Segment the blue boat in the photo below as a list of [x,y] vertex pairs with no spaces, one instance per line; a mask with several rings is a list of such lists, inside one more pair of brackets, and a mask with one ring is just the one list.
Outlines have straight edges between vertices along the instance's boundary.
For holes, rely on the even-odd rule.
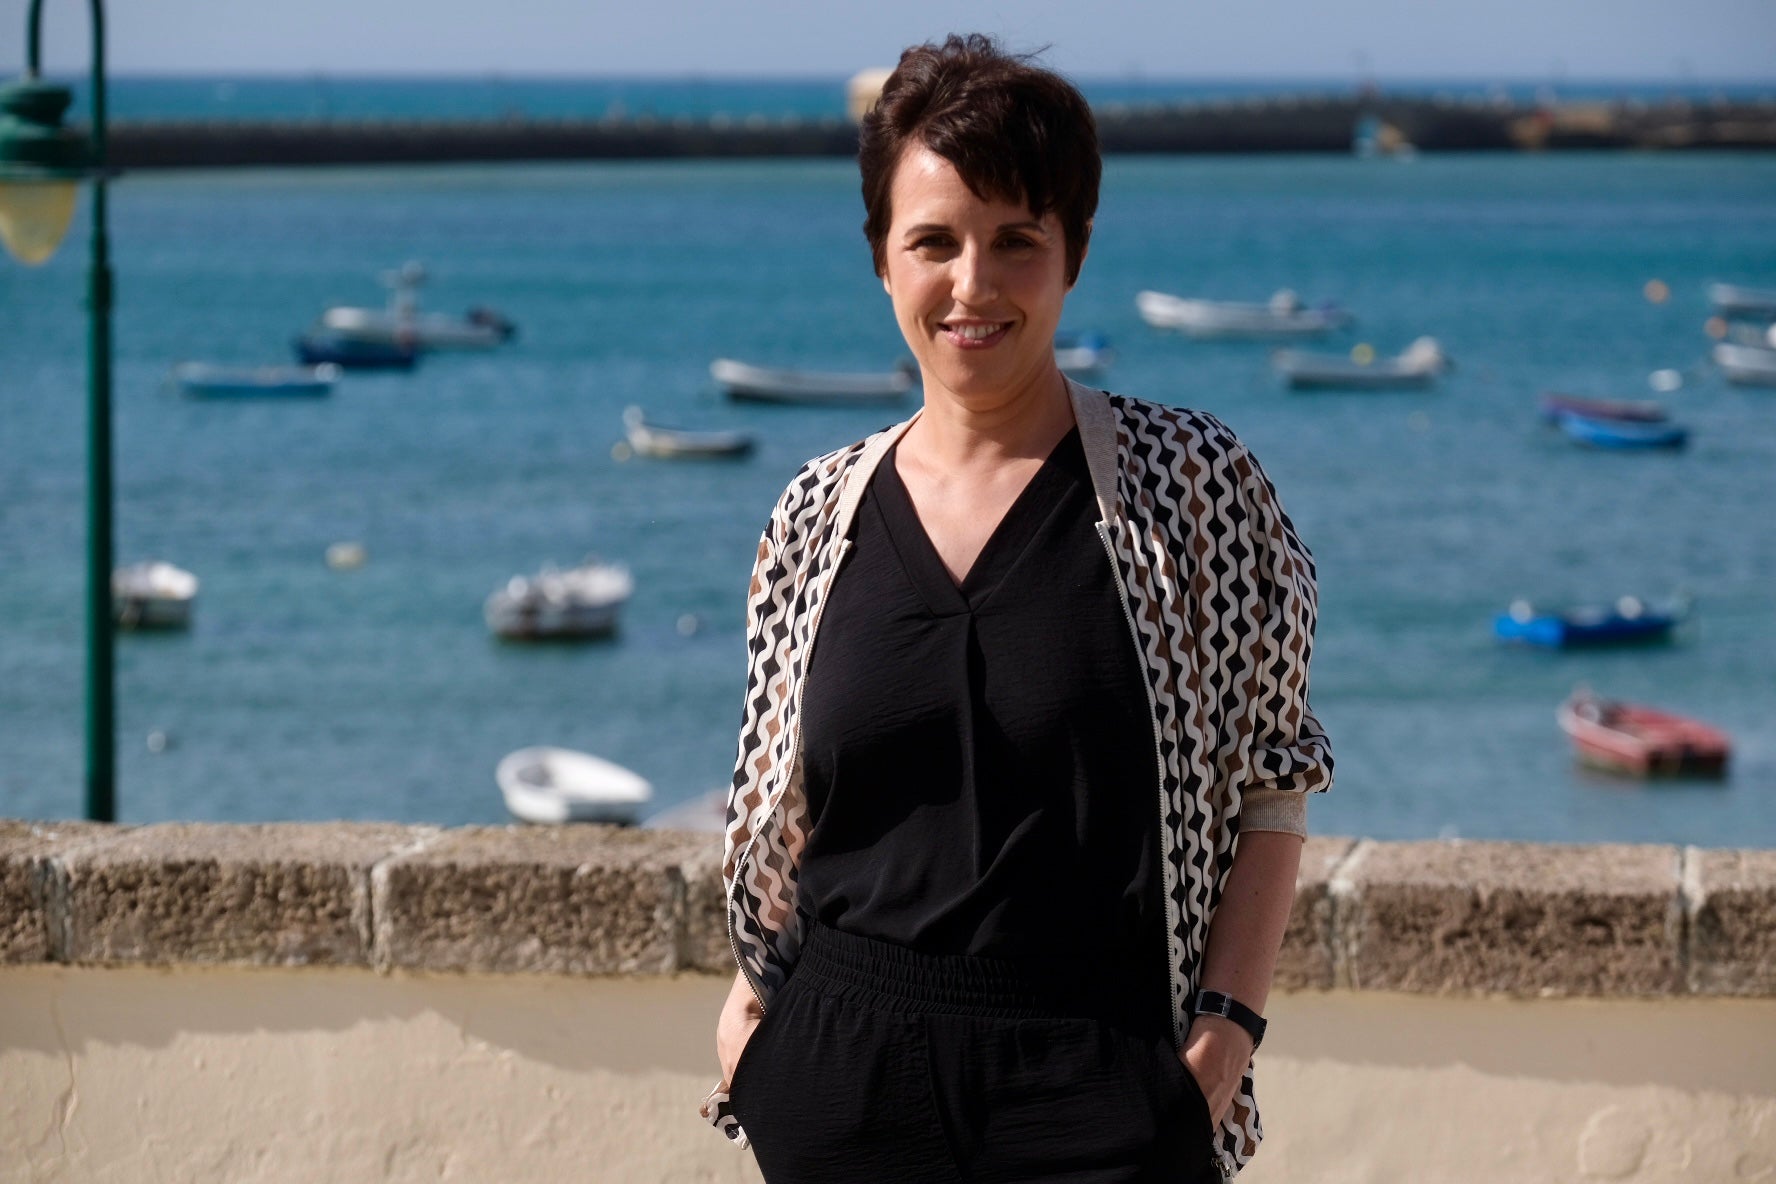
[[1540,613],[1527,601],[1515,601],[1508,612],[1496,616],[1493,630],[1500,641],[1552,649],[1661,642],[1669,640],[1675,628],[1687,616],[1687,604],[1679,604],[1663,610],[1655,610],[1634,597],[1623,597],[1613,606],[1587,606]]
[[1611,449],[1681,449],[1688,441],[1688,429],[1669,423],[1595,418],[1568,412],[1559,416],[1558,424],[1571,440],[1592,447]]
[[292,344],[297,357],[305,365],[333,364],[348,369],[389,369],[410,370],[416,365],[420,353],[413,344],[361,339],[317,329],[298,338]]

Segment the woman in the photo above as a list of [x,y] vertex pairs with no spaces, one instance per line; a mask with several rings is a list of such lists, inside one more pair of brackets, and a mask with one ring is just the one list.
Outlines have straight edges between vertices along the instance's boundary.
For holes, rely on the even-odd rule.
[[807,464],[783,494],[761,542],[749,597],[749,681],[726,835],[729,930],[739,970],[717,1026],[723,1081],[704,1103],[705,1117],[754,1150],[769,1184],[819,1180],[1219,1180],[1243,1167],[1261,1137],[1249,1073],[1305,831],[1304,793],[1329,786],[1331,755],[1306,699],[1315,598],[1312,564],[1258,464],[1225,427],[1206,414],[1093,392],[1066,380],[1054,363],[1052,335],[1087,253],[1100,169],[1094,122],[1080,94],[1062,79],[975,36],[907,50],[860,134],[866,235],[900,327],[921,368],[925,405],[910,421]]

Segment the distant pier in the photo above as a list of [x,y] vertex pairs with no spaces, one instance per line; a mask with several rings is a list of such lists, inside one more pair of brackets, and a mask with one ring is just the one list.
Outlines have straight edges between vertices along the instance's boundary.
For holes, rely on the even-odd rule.
[[[1577,103],[1543,106],[1480,98],[1308,94],[1170,105],[1104,106],[1097,110],[1103,149],[1112,154],[1350,152],[1358,124],[1367,121],[1418,151],[1610,149],[1776,149],[1776,100]],[[121,122],[111,128],[110,161],[119,169],[688,158],[850,157],[857,151],[856,127],[847,120],[752,116],[747,117],[451,120],[353,120]]]

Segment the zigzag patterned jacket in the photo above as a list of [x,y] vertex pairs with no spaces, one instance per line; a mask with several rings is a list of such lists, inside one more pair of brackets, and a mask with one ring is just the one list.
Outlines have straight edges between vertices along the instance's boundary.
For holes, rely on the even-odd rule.
[[[1182,1048],[1208,932],[1243,828],[1304,831],[1304,793],[1329,788],[1333,764],[1326,737],[1308,705],[1308,670],[1317,606],[1314,566],[1261,467],[1229,430],[1211,415],[1096,391],[1068,382],[1101,516],[1098,526],[1147,678],[1152,712],[1174,1043]],[[909,421],[807,463],[786,488],[761,539],[748,599],[748,678],[736,769],[727,811],[724,870],[729,934],[738,965],[767,1009],[796,961],[802,934],[795,905],[799,860],[810,833],[799,758],[801,690],[827,594],[850,549],[850,526],[871,474]],[[1248,1162],[1262,1137],[1249,1066],[1217,1134],[1217,1157],[1228,1178]],[[719,1085],[704,1102],[704,1116],[743,1147],[746,1140]]]

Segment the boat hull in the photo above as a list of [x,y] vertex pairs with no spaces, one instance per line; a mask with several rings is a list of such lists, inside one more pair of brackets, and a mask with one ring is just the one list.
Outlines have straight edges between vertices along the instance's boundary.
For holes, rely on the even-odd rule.
[[819,405],[866,405],[899,403],[910,392],[914,384],[912,374],[904,370],[883,374],[849,374],[806,371],[775,370],[723,358],[710,364],[711,375],[732,399],[743,401]]
[[1737,385],[1768,386],[1776,387],[1776,350],[1725,342],[1715,344],[1713,356],[1728,381]]
[[411,347],[356,340],[332,335],[311,335],[298,338],[293,344],[295,355],[305,365],[334,364],[344,369],[367,370],[412,370],[418,362],[419,353]]
[[1575,621],[1556,614],[1541,615],[1524,620],[1507,613],[1498,615],[1494,624],[1495,637],[1504,642],[1552,649],[1620,646],[1661,643],[1670,640],[1678,622],[1674,616],[1651,615],[1635,618],[1613,616],[1595,622]]
[[1607,450],[1675,450],[1687,446],[1689,434],[1687,429],[1666,423],[1651,423],[1616,420],[1598,420],[1568,412],[1559,417],[1558,425],[1571,441],[1588,447]]
[[1576,696],[1564,702],[1556,714],[1560,726],[1572,742],[1576,758],[1589,767],[1625,776],[1717,778],[1726,775],[1730,754],[1730,741],[1724,733],[1692,719],[1640,706]]
[[1564,415],[1574,414],[1595,420],[1610,420],[1639,423],[1664,423],[1668,417],[1663,407],[1651,401],[1626,401],[1595,399],[1551,393],[1542,395],[1539,403],[1542,416],[1547,422],[1557,424]]
[[558,824],[574,822],[634,825],[652,797],[652,786],[638,775],[611,762],[574,750],[535,746],[508,754],[496,767],[496,780],[509,813],[523,821],[538,824]]
[[297,367],[231,368],[191,364],[174,367],[173,380],[183,393],[193,398],[210,399],[275,398],[319,398],[331,394],[340,376],[340,367],[330,363]]
[[1228,303],[1179,297],[1145,290],[1136,296],[1137,308],[1144,321],[1154,328],[1175,331],[1196,339],[1259,340],[1318,337],[1347,326],[1353,320],[1348,313],[1336,308],[1301,308],[1281,311],[1265,305]]

